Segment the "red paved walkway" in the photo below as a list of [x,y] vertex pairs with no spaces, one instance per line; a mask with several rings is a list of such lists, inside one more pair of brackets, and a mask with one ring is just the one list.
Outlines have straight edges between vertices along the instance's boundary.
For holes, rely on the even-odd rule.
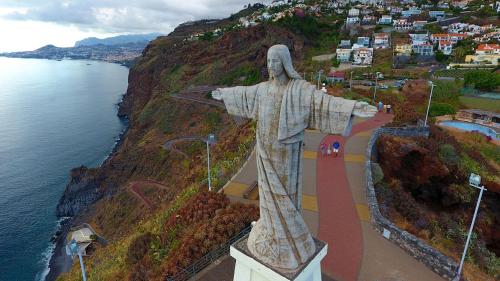
[[[322,140],[330,145],[336,140],[340,142],[341,146],[340,152],[338,157],[322,157],[320,151],[318,151],[317,165],[317,194],[319,209],[319,230],[318,235],[319,239],[327,242],[329,247],[328,253],[322,264],[323,271],[335,279],[343,281],[353,281],[357,280],[363,255],[363,239],[361,226],[347,177],[344,161],[344,152],[346,137],[329,135]],[[377,114],[375,117],[354,126],[351,135],[379,127],[390,120],[391,115],[385,114]]]

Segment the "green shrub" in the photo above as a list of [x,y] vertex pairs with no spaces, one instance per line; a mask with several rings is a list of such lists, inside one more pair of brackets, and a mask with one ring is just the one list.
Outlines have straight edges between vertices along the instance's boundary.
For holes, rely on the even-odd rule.
[[129,247],[127,252],[127,256],[126,260],[128,264],[134,264],[141,260],[148,252],[150,248],[150,245],[154,238],[152,234],[148,232],[137,237],[132,241]]
[[453,115],[456,113],[456,109],[452,105],[445,103],[432,103],[429,110],[429,116],[433,117],[445,115]]
[[442,199],[442,204],[445,206],[449,206],[457,204],[469,203],[472,202],[475,190],[467,185],[452,184],[446,187],[443,191],[444,195]]
[[460,91],[462,87],[462,83],[456,80],[454,81],[440,80],[436,80],[438,81],[434,81],[435,86],[434,88],[432,100],[436,102],[443,102],[451,104],[458,104],[459,101]]
[[226,85],[230,86],[236,84],[246,86],[253,85],[259,82],[261,78],[260,70],[255,67],[251,66],[242,66],[233,71],[230,72],[224,77],[220,80],[219,84]]
[[483,171],[482,170],[480,164],[475,161],[474,159],[470,158],[467,154],[463,153],[462,153],[460,161],[460,166],[467,174],[472,173],[479,174],[483,174],[479,172]]
[[315,17],[307,15],[303,17],[293,16],[288,16],[281,19],[277,21],[277,25],[278,24],[287,28],[291,30],[295,33],[302,34],[306,37],[310,39],[317,37],[320,33],[320,29],[322,25],[317,21]]
[[211,41],[214,37],[214,33],[211,31],[204,33],[203,35],[199,37],[200,40],[209,41]]
[[222,118],[220,113],[218,112],[208,112],[205,119],[208,125],[208,127],[209,131],[213,131],[217,129],[220,125],[222,121]]
[[460,159],[456,152],[454,147],[452,145],[448,144],[443,144],[439,146],[439,157],[445,164],[450,165],[455,165],[459,163]]

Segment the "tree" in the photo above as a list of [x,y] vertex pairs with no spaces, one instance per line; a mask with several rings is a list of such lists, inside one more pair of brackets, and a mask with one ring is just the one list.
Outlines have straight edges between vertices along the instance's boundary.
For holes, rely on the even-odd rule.
[[462,46],[458,47],[456,47],[452,52],[452,61],[456,63],[464,62],[466,56],[468,52],[467,48]]
[[435,57],[438,62],[443,62],[447,60],[448,56],[445,55],[441,50],[437,50],[435,53]]
[[489,91],[493,90],[500,86],[500,74],[499,74],[485,70],[478,70],[474,71],[467,72],[464,76],[464,85],[474,86],[474,88],[482,90]]

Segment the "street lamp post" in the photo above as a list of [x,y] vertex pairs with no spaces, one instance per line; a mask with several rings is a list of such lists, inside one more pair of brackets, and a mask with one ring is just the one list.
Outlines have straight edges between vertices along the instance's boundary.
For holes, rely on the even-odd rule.
[[206,140],[207,154],[207,159],[208,177],[208,187],[209,191],[212,191],[211,183],[211,179],[210,162],[210,145],[212,145],[216,143],[215,135],[213,134],[209,134]]
[[380,73],[381,72],[376,72],[375,75],[375,86],[373,98],[373,104],[375,104],[376,97],[377,87],[378,81],[378,77]]
[[352,79],[353,71],[350,71],[350,76],[349,89],[352,90]]
[[82,251],[80,247],[79,247],[77,243],[73,238],[70,243],[66,245],[66,251],[67,255],[69,255],[73,257],[78,254],[80,263],[82,273],[83,281],[85,281],[87,280],[86,275],[85,268],[82,257]]
[[482,197],[484,191],[486,191],[485,187],[480,185],[481,181],[481,177],[478,175],[472,173],[470,176],[469,181],[469,185],[480,190],[480,192],[471,224],[467,238],[463,253],[457,274],[453,280],[454,281],[459,281],[461,276],[461,273],[468,248],[472,234],[473,229],[479,208]]
[[429,83],[431,86],[430,96],[429,98],[427,110],[425,119],[424,123],[424,127],[428,126],[427,125],[427,122],[430,108],[433,92],[433,90],[435,86],[435,84],[431,81],[429,81]]
[[318,90],[320,89],[320,85],[321,75],[323,72],[323,70],[322,69],[318,71],[318,80],[317,84],[318,84],[317,88]]

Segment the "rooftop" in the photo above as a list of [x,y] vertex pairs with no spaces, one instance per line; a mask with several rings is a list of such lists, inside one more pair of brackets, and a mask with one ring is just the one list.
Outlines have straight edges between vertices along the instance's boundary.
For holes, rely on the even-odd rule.
[[496,50],[500,49],[500,45],[498,44],[480,44],[477,48],[476,50],[479,51],[483,51]]

